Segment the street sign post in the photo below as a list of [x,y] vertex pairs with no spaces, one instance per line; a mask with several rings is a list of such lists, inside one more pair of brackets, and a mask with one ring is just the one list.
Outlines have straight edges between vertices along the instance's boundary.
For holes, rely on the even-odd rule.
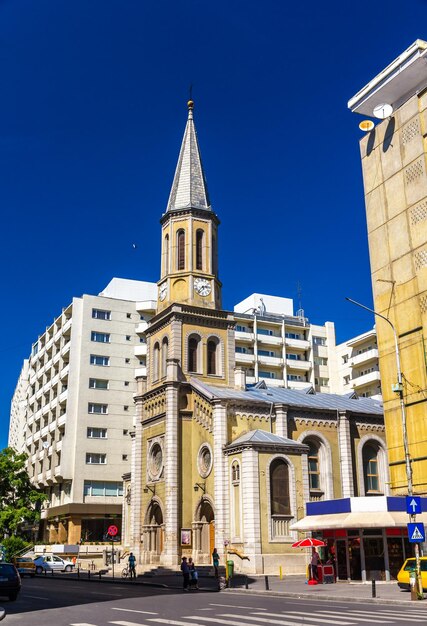
[[114,564],[115,559],[114,542],[114,537],[116,537],[118,533],[118,527],[115,525],[111,525],[108,527],[107,534],[111,539],[112,555],[112,576],[114,581],[114,568],[115,562]]
[[416,496],[406,496],[406,512],[410,515],[416,515],[422,513],[421,498],[422,497]]
[[420,522],[415,523],[408,523],[407,527],[408,529],[408,539],[410,543],[421,543],[425,542],[425,531],[424,524]]

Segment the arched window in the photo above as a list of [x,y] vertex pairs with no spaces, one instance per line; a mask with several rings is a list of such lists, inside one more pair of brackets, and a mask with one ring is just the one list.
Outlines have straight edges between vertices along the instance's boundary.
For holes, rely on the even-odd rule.
[[168,274],[169,270],[169,236],[167,233],[164,238],[164,260],[163,275],[164,275]]
[[204,235],[204,231],[200,229],[196,231],[196,269],[199,270],[203,270],[203,251]]
[[163,340],[162,345],[162,359],[161,376],[166,378],[167,370],[168,348],[168,340],[166,336]]
[[290,516],[291,512],[289,486],[289,471],[287,463],[281,459],[275,459],[270,466],[270,493],[271,515],[277,515]]
[[197,336],[193,335],[188,338],[188,372],[198,372],[198,361],[199,361],[198,357],[200,338]]
[[380,486],[378,462],[378,447],[374,444],[368,443],[363,448],[363,466],[365,489],[365,495],[374,494],[378,494],[380,491]]
[[219,345],[218,339],[214,338],[210,338],[207,343],[207,374],[213,375],[217,375],[219,372],[218,361]]
[[310,491],[317,490],[321,490],[320,468],[319,457],[319,445],[316,441],[310,440],[306,442],[309,447],[308,458],[308,465],[309,485]]
[[185,234],[184,230],[180,229],[177,233],[177,270],[185,270]]
[[153,381],[154,381],[158,380],[159,376],[159,363],[160,347],[158,342],[157,341],[154,345],[153,350]]
[[234,462],[232,465],[231,471],[232,477],[232,481],[233,483],[237,483],[240,482],[240,466],[238,462]]

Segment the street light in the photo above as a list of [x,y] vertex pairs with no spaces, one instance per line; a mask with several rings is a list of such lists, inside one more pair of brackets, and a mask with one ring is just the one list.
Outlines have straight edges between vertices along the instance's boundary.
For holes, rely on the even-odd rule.
[[[408,487],[408,495],[413,496],[413,491],[412,468],[408,442],[406,416],[406,411],[403,393],[403,381],[401,368],[400,353],[397,333],[395,327],[389,318],[362,304],[350,298],[346,297],[345,299],[350,302],[370,312],[384,320],[389,324],[392,329],[394,337],[397,374],[397,384],[392,385],[392,391],[399,394],[402,426],[402,434],[405,459],[406,472]],[[417,584],[418,590],[422,589],[421,585],[420,568],[420,562],[419,545],[415,542],[415,548],[417,580]]]

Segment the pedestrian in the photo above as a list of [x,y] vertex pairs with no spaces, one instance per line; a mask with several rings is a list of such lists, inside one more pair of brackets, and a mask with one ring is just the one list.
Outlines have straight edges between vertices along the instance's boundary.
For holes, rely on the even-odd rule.
[[215,573],[215,577],[218,578],[219,576],[219,562],[220,558],[216,548],[215,546],[212,554],[213,565]]
[[194,562],[191,556],[188,560],[188,564],[190,577],[190,587],[198,590],[198,573]]
[[316,550],[315,547],[312,547],[311,566],[311,568],[312,578],[316,580],[317,581],[319,580],[318,573],[318,567],[320,559],[319,555]]
[[130,552],[128,560],[128,564],[130,579],[136,579],[136,559],[132,552]]
[[183,587],[184,591],[189,591],[190,572],[187,560],[187,557],[183,556],[182,559],[181,565],[181,569],[183,576]]

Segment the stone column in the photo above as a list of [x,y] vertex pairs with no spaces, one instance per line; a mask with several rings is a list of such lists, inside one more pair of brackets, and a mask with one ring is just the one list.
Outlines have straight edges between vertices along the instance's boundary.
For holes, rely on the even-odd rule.
[[244,553],[250,557],[250,561],[243,561],[242,563],[244,570],[253,573],[262,573],[261,535],[260,516],[259,462],[258,453],[252,449],[247,449],[242,451],[242,476],[241,480],[242,496],[243,520],[244,548]]
[[275,413],[276,417],[275,424],[275,434],[280,436],[286,438],[288,437],[287,414],[288,407],[284,405],[280,404],[275,404]]
[[[131,472],[130,516],[130,533],[129,542],[130,548],[135,556],[137,564],[141,562],[141,557],[142,547],[141,543],[142,535],[142,491],[143,487],[142,466],[143,431],[142,430],[143,408],[142,396],[146,389],[146,377],[141,377],[137,379],[138,395],[135,399],[134,431],[131,434],[132,441]],[[126,501],[124,501],[124,507],[126,507]]]
[[227,407],[219,402],[215,402],[213,409],[214,466],[214,486],[215,508],[215,544],[220,557],[223,553],[224,547],[224,540],[230,539],[229,522],[228,474],[227,476],[228,461],[223,451],[223,447],[227,444]]
[[338,414],[338,438],[340,457],[341,485],[342,485],[342,498],[354,497],[354,485],[353,472],[352,453],[351,442],[350,423],[346,411],[340,411]]

